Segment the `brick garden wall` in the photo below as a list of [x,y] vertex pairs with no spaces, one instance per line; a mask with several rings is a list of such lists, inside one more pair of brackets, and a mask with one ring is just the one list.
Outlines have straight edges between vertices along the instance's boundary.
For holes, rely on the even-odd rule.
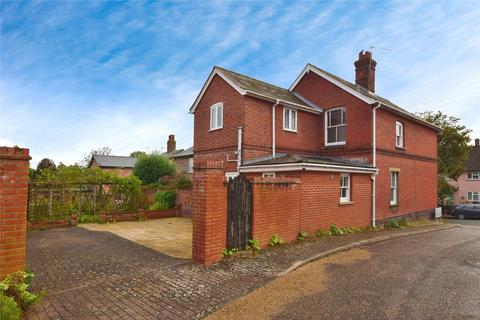
[[299,179],[291,178],[278,178],[274,179],[268,178],[255,177],[253,180],[253,214],[252,237],[259,240],[262,247],[267,246],[267,243],[273,234],[278,234],[287,242],[295,240],[300,229],[301,218],[301,188]]
[[193,214],[193,190],[191,189],[177,189],[177,205],[179,205],[181,209],[181,216],[191,217]]
[[25,268],[26,217],[28,186],[28,176],[29,162],[30,158],[28,149],[4,147],[0,147],[0,281],[8,274]]

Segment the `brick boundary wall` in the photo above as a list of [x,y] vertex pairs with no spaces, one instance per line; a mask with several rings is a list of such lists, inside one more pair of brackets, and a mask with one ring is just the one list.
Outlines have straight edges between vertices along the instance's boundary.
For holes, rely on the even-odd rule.
[[28,193],[28,173],[30,156],[29,155],[29,149],[14,147],[0,147],[0,281],[8,274],[15,271],[24,270],[25,266],[26,222],[27,201]]
[[177,189],[177,202],[181,207],[181,216],[188,217],[192,217],[193,213],[193,190],[191,189]]
[[289,242],[294,241],[297,237],[300,228],[301,220],[301,190],[300,179],[294,178],[270,178],[254,177],[252,182],[253,186],[253,209],[252,232],[252,238],[259,240],[262,247],[266,247],[270,238],[275,234],[279,235],[284,241]]
[[210,265],[218,261],[222,258],[222,252],[226,245],[226,231],[227,189],[225,184],[224,171],[224,165],[223,161],[207,161],[205,162],[195,163],[193,186],[194,211],[193,216],[192,245],[192,257],[193,261],[201,264]]

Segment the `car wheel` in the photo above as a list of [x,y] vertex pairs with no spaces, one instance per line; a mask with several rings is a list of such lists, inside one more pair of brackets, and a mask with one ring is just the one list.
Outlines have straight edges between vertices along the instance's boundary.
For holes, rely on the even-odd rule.
[[458,215],[458,217],[460,220],[464,220],[465,219],[465,215],[462,213]]

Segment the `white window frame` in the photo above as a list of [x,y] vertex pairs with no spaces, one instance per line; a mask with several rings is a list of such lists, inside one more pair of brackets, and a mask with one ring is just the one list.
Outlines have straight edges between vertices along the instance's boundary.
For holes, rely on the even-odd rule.
[[[344,173],[340,175],[340,203],[345,203],[350,202],[351,196],[350,198],[351,192],[351,178],[350,174],[346,173]],[[346,195],[345,196],[341,196],[343,195],[342,191],[344,190],[346,191]],[[343,182],[346,181],[346,184]]]
[[210,131],[218,130],[223,128],[223,103],[220,102],[215,104],[210,107]]
[[468,193],[467,191],[467,201],[476,202],[480,201],[480,191],[478,192],[469,191]]
[[467,175],[467,180],[480,180],[480,171],[476,171],[472,172],[468,172]]
[[[398,205],[398,184],[399,172],[397,171],[390,171],[390,205]],[[391,192],[394,191],[393,193]]]
[[[290,108],[284,107],[283,118],[283,130],[291,132],[297,132],[298,115],[297,110]],[[288,120],[288,126],[286,123],[287,118]]]
[[188,161],[188,173],[193,173],[193,166],[194,160],[193,158],[189,158]]
[[[345,140],[342,141],[328,142],[328,130],[329,128],[333,128],[346,127],[346,121],[345,119],[346,115],[346,108],[344,107],[338,107],[340,108],[336,108],[330,109],[325,111],[325,146],[332,146],[345,145],[346,143],[346,128],[345,129]],[[335,110],[340,110],[344,111],[342,113],[341,120],[343,120],[343,124],[333,126],[329,125],[329,114],[334,111],[337,111]],[[338,128],[337,130],[336,128],[336,134],[337,132]]]
[[404,126],[402,122],[396,121],[395,128],[395,143],[396,147],[400,148],[404,148],[405,147],[404,140]]
[[263,172],[262,175],[263,178],[275,178],[275,172]]

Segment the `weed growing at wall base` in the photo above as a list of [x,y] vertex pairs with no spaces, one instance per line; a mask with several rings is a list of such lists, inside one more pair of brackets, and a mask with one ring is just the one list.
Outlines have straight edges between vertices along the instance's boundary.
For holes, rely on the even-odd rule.
[[284,241],[283,240],[279,235],[274,234],[268,242],[268,245],[271,246],[275,246],[283,244]]
[[303,231],[299,232],[298,236],[298,240],[302,241],[303,240],[309,235],[307,231]]

